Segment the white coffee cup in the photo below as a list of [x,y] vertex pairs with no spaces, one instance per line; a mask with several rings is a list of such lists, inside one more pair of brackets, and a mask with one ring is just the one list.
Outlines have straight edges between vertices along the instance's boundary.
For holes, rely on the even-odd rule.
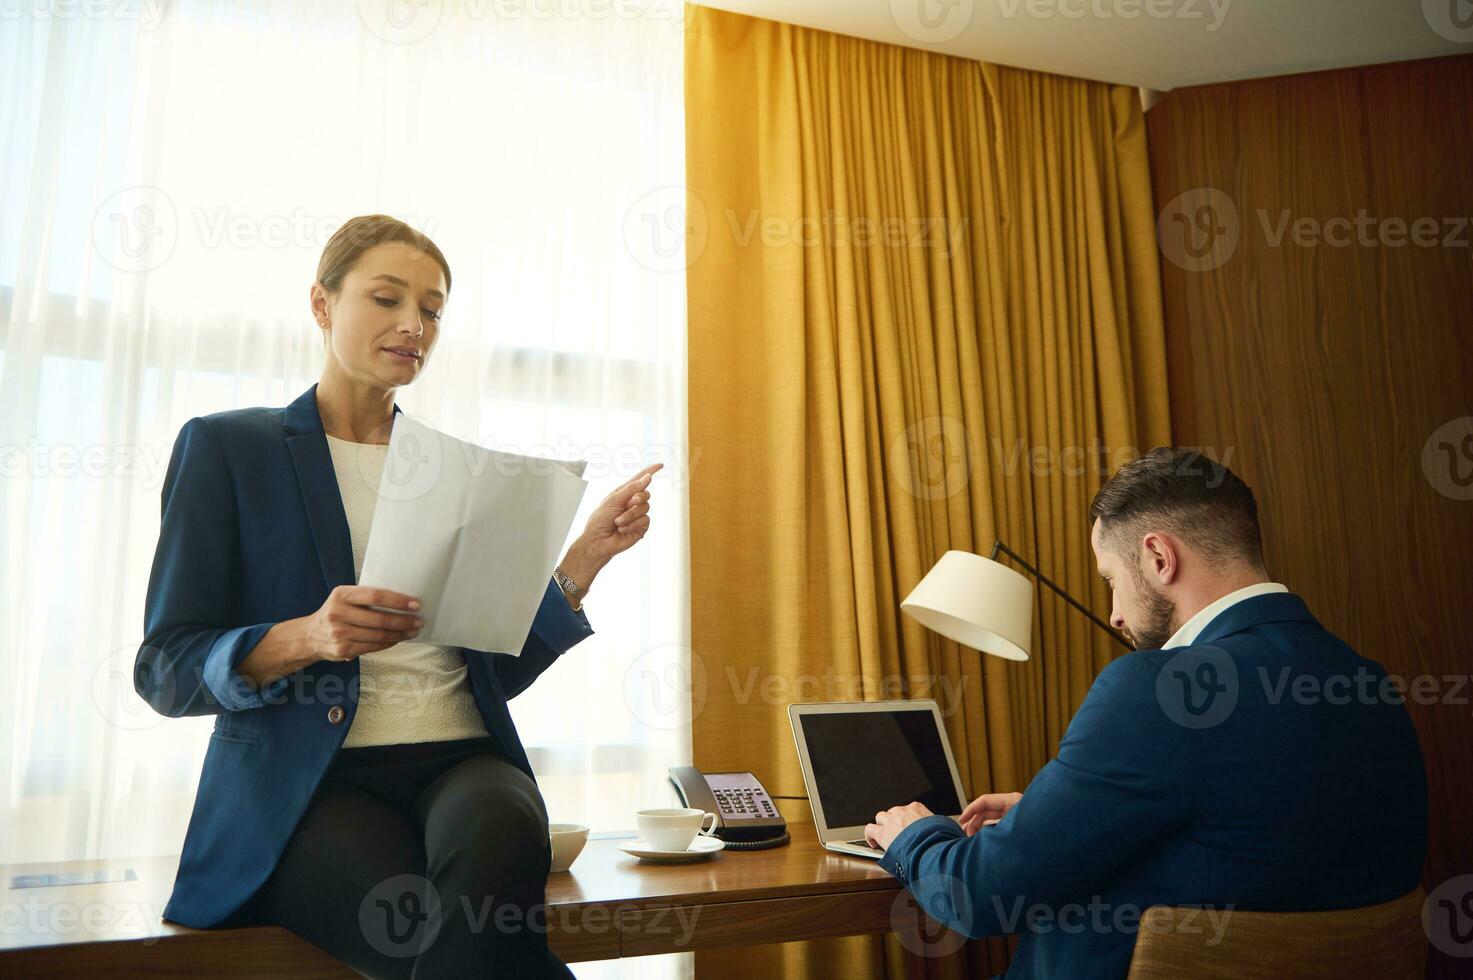
[[[693,808],[658,808],[639,810],[635,816],[641,837],[655,849],[665,851],[687,851],[697,835],[709,836],[714,832],[718,819],[716,814]],[[708,816],[712,822],[709,828],[705,826]]]
[[585,845],[589,834],[589,827],[583,825],[566,823],[553,823],[548,826],[552,852],[550,872],[554,873],[567,871],[578,856]]

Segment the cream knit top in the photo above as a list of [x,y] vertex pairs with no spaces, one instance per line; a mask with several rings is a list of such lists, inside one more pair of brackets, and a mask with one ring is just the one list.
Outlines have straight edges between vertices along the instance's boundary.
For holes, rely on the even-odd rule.
[[[463,652],[459,649],[418,642],[402,642],[385,649],[360,656],[360,682],[358,707],[342,747],[441,741],[487,736],[488,732],[474,700]],[[361,572],[388,446],[350,442],[326,435],[350,531],[355,581]]]

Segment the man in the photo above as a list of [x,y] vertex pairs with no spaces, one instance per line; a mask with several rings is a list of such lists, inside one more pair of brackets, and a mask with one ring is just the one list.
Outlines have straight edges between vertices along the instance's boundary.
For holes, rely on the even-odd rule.
[[1111,622],[1137,648],[1102,670],[1061,740],[1057,755],[1020,794],[986,794],[967,806],[959,824],[916,803],[878,813],[866,836],[887,850],[880,864],[905,884],[933,917],[970,937],[1025,931],[1007,977],[1126,977],[1140,914],[1151,905],[1212,907],[1197,917],[1205,941],[1220,937],[1232,910],[1297,911],[1356,907],[1395,899],[1418,885],[1427,837],[1426,785],[1422,758],[1400,686],[1316,622],[1301,599],[1268,579],[1253,492],[1227,468],[1195,453],[1160,447],[1125,466],[1103,486],[1090,507],[1091,541],[1099,572],[1113,591]]

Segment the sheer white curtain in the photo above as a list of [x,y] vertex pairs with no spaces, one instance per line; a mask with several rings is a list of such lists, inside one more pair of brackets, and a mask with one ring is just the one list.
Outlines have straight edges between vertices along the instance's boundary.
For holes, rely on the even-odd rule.
[[165,6],[122,4],[50,14],[30,3],[0,21],[0,460],[0,862],[176,853],[181,845],[212,720],[159,718],[133,695],[129,681],[158,526],[161,480],[178,427],[191,416],[240,406],[285,404],[319,378],[324,352],[307,304],[320,249],[340,222],[361,212],[394,214],[428,233],[447,254],[455,280],[435,357],[399,404],[449,434],[496,448],[589,459],[586,512],[623,479],[659,458],[652,533],[603,571],[586,604],[596,632],[512,704],[554,819],[627,829],[638,806],[668,799],[664,769],[689,760],[688,708],[660,701],[647,678],[682,669],[688,656],[683,229],[668,224],[684,177],[680,3],[471,0],[325,2],[172,0]]

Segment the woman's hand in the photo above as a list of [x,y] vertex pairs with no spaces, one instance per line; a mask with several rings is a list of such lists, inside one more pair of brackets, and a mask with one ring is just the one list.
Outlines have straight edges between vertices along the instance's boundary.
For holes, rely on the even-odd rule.
[[[319,610],[308,616],[281,621],[272,626],[253,649],[236,667],[236,672],[250,678],[258,691],[275,680],[322,660],[347,661],[417,636],[423,622],[416,612],[420,602],[413,597],[384,589],[344,584],[335,588]],[[387,613],[367,608],[371,605],[404,610],[398,613]]]
[[981,827],[995,824],[1014,806],[1022,799],[1022,793],[1009,793],[984,794],[968,804],[958,820],[968,837],[974,835]]
[[[340,585],[334,589],[319,610],[304,620],[305,644],[314,660],[348,661],[365,654],[388,648],[416,636],[424,622],[416,612],[420,602],[414,597],[385,589],[353,585]],[[370,605],[401,610],[393,613],[374,610]]]
[[584,531],[571,547],[559,566],[582,589],[587,590],[598,573],[609,560],[627,550],[644,537],[650,526],[650,486],[653,474],[663,467],[663,463],[656,463],[646,468],[633,478],[607,496],[590,517]]

